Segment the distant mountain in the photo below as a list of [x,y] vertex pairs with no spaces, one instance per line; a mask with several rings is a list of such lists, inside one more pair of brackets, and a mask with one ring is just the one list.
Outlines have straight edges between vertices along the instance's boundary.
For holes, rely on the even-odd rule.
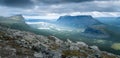
[[9,24],[18,23],[25,23],[24,19],[22,15],[14,15],[16,16],[6,17],[2,17],[1,15],[0,19],[0,23],[11,23]]
[[93,16],[87,15],[81,15],[79,16],[61,16],[57,21],[57,23],[65,26],[76,27],[87,27],[93,25],[102,24],[97,20],[92,17]]
[[24,22],[25,24],[25,20],[23,16],[21,15],[17,15],[9,17],[8,16],[9,19],[18,21],[19,22]]
[[85,31],[80,35],[83,35],[87,37],[94,38],[109,38],[109,35],[106,30],[106,25],[97,25],[95,26],[96,25],[89,27],[85,29]]
[[13,29],[26,30],[28,30],[26,29],[30,27],[26,24],[24,20],[25,20],[23,16],[21,15],[14,15],[16,16],[6,17],[0,17],[0,25],[4,27],[8,27]]
[[119,37],[120,39],[120,27],[119,26],[111,25],[107,25],[106,28],[107,33],[112,37],[110,38],[115,38],[113,39],[117,41],[120,42]]
[[[6,17],[0,16],[0,26],[9,28],[10,29],[15,29],[23,31],[27,31],[32,32],[38,34],[46,35],[47,34],[43,31],[41,31],[37,29],[31,27],[27,24],[26,23],[24,17],[21,15],[14,15],[16,16]],[[49,34],[48,32],[47,36]]]
[[119,22],[120,25],[120,17],[118,17],[116,18],[117,22]]
[[117,17],[118,20],[120,20],[120,17]]
[[96,18],[96,19],[105,24],[117,26],[120,25],[120,17],[116,18],[117,17],[100,17]]
[[115,23],[120,26],[120,17],[119,17],[115,19],[116,22]]

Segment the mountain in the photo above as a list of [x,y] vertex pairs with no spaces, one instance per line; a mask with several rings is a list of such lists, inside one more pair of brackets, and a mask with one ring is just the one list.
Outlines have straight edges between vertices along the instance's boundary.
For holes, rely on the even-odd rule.
[[9,19],[18,21],[19,22],[24,22],[25,23],[24,17],[20,14],[19,15],[15,15],[15,16],[8,17]]
[[103,51],[102,51],[96,46],[88,46],[86,43],[78,41],[77,42],[73,42],[68,39],[65,41],[63,41],[58,38],[54,36],[49,36],[37,35],[33,33],[25,31],[21,31],[16,29],[11,29],[4,27],[3,28],[0,24],[0,57],[3,58],[120,58],[120,56],[118,55],[117,55]]
[[119,20],[120,20],[120,17],[115,18]]
[[116,23],[120,25],[120,17],[117,17],[115,20],[118,22]]
[[65,24],[65,26],[74,27],[79,27],[77,28],[82,27],[87,27],[93,25],[100,24],[102,24],[91,16],[89,15],[81,15],[79,16],[61,16],[57,21],[57,23],[64,26]]
[[6,17],[0,17],[0,23],[7,23],[11,24],[16,23],[25,23],[24,19],[22,15],[14,15],[16,16]]
[[4,27],[17,28],[28,27],[28,26],[25,22],[23,17],[21,16],[23,15],[14,15],[16,16],[6,17],[0,17],[0,24],[4,26]]
[[96,18],[97,20],[105,24],[111,25],[118,26],[120,25],[120,17],[116,18],[117,17],[100,17]]
[[26,25],[25,20],[23,16],[21,15],[16,15],[14,16],[8,17],[4,17],[0,16],[0,24],[2,27],[6,27],[12,29],[17,29],[23,31],[27,31],[32,32],[38,34],[40,34],[44,32],[42,31],[37,30],[39,29],[35,29],[31,27],[27,24]]
[[114,38],[115,41],[120,42],[119,37],[120,39],[120,27],[118,26],[111,25],[107,25],[106,28],[107,33],[112,37],[110,38]]
[[104,29],[108,29],[106,27],[106,25],[96,25],[88,27],[87,27],[83,33],[80,35],[83,35],[87,37],[94,38],[109,38],[110,36],[106,30]]

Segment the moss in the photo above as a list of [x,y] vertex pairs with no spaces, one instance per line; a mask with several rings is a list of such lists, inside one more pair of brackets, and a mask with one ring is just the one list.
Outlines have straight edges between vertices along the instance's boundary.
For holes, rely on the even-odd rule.
[[15,39],[8,36],[3,35],[3,36],[0,37],[1,40],[9,41],[13,41]]
[[4,35],[5,33],[1,31],[0,30],[0,35]]
[[64,56],[75,56],[82,57],[80,56],[84,57],[87,57],[87,54],[79,51],[80,50],[63,50],[62,53]]
[[102,58],[116,58],[116,56],[110,55],[106,54],[108,53],[103,53],[102,56]]
[[17,48],[16,54],[19,55],[26,55],[33,56],[33,52],[34,53],[32,50],[24,48]]
[[10,41],[6,44],[9,45],[15,48],[21,48],[20,45],[16,44],[14,41]]

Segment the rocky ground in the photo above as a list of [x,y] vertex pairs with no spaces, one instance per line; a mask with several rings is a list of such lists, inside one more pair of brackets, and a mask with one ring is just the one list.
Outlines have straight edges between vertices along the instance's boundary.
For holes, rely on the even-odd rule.
[[22,31],[6,28],[0,26],[0,58],[120,58],[120,56],[112,54],[113,53],[109,53],[104,51],[100,51],[98,47],[96,46],[89,46],[83,42],[73,42],[68,39],[65,41],[63,41],[59,39],[54,36],[48,36],[36,35],[36,34],[24,31]]

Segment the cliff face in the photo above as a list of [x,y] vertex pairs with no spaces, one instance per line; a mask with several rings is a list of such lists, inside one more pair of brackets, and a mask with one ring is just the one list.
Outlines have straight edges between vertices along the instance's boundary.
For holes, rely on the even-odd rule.
[[20,22],[25,23],[24,17],[21,15],[14,15],[16,16],[7,17],[10,19],[14,21],[16,21]]
[[41,33],[43,32],[37,29],[33,28],[32,28],[27,24],[26,23],[24,17],[21,15],[14,15],[16,16],[6,17],[2,17],[1,15],[0,20],[0,26],[12,29],[15,29],[23,31],[27,31],[32,32],[38,34],[42,34],[40,33],[44,34],[45,33]]
[[47,36],[37,35],[33,33],[24,31],[20,31],[18,30],[5,28],[0,26],[0,57],[3,58],[69,58],[67,57],[72,58],[120,58],[118,55],[115,55],[111,53],[103,52],[105,51],[100,51],[98,47],[96,46],[89,46],[83,42],[73,42],[68,39],[67,41],[63,41],[58,38],[57,38],[54,36]]
[[16,16],[6,17],[0,17],[0,25],[3,27],[7,27],[8,28],[21,30],[30,31],[31,28],[25,23],[25,20],[23,16],[21,15],[14,15]]
[[100,22],[93,18],[94,17],[87,15],[89,16],[85,15],[80,15],[82,16],[62,16],[57,20],[58,24],[69,26],[74,27],[87,27],[92,25],[101,24]]
[[0,17],[0,23],[7,23],[11,24],[16,23],[25,23],[24,18],[23,19],[22,15],[14,15],[16,16],[6,17]]

